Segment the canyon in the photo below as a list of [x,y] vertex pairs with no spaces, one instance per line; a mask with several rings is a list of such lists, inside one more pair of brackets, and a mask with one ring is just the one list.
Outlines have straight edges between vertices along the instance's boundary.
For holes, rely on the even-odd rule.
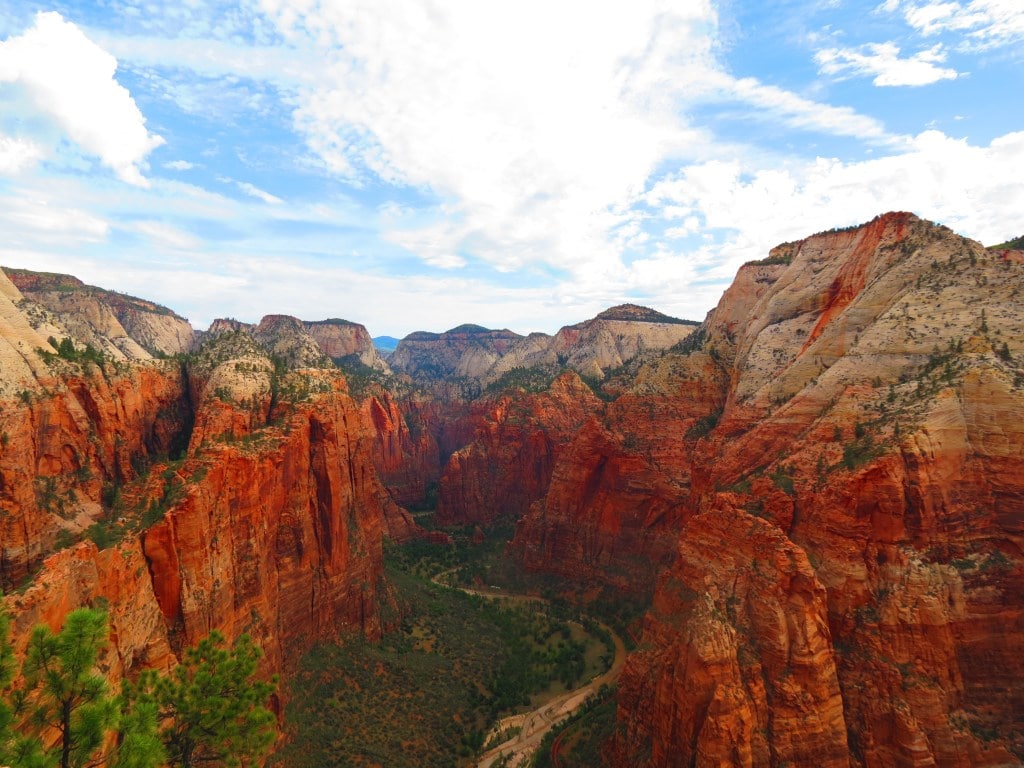
[[[254,324],[224,318],[200,333],[167,307],[85,285],[73,277],[10,269],[0,272],[0,574],[18,654],[35,623],[57,626],[78,605],[105,605],[113,631],[103,670],[113,679],[172,666],[182,650],[217,628],[230,638],[248,632],[264,650],[264,674],[286,671],[314,643],[352,634],[379,639],[399,611],[382,567],[385,541],[444,543],[457,527],[513,532],[505,554],[511,568],[582,604],[623,602],[641,609],[617,693],[617,731],[604,750],[608,766],[997,766],[1024,761],[1024,422],[1024,251],[985,247],[908,213],[887,213],[863,225],[776,246],[763,260],[746,264],[703,323],[683,321],[625,304],[549,336],[463,325],[444,333],[413,333],[385,358],[358,323],[269,315]],[[442,531],[420,523],[423,510]]]

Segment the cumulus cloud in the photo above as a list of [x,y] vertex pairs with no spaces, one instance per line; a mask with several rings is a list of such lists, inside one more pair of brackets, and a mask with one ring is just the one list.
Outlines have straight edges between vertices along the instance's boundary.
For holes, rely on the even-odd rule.
[[465,0],[425,5],[392,0],[263,0],[262,7],[291,46],[318,57],[320,79],[299,86],[295,125],[324,166],[360,186],[382,182],[432,191],[447,223],[403,226],[386,235],[433,266],[461,267],[468,253],[502,271],[542,265],[608,280],[620,273],[621,250],[637,243],[624,227],[632,220],[629,209],[666,161],[701,158],[723,152],[709,131],[696,126],[693,115],[701,106],[738,102],[788,126],[888,145],[898,141],[876,120],[845,107],[831,107],[755,79],[730,77],[717,58],[717,12],[711,0],[682,3],[648,0],[625,4],[531,0],[498,6]]
[[815,54],[815,60],[822,74],[838,76],[873,76],[873,83],[877,86],[923,86],[943,80],[958,78],[958,73],[955,69],[938,66],[946,61],[946,54],[941,44],[905,58],[900,58],[900,48],[891,42],[876,44],[869,44],[856,48],[834,48],[821,50]]
[[34,26],[21,35],[0,42],[0,83],[15,83],[24,88],[37,110],[53,119],[63,132],[85,152],[97,156],[123,180],[134,185],[147,186],[142,171],[147,155],[164,141],[147,131],[144,118],[128,91],[115,80],[117,60],[86,37],[80,29],[55,12],[41,12],[36,15]]
[[669,223],[685,222],[687,217],[699,217],[706,229],[727,232],[728,241],[717,249],[723,258],[717,276],[728,279],[742,261],[763,257],[773,245],[832,227],[863,222],[886,210],[909,210],[951,226],[954,230],[988,243],[1004,237],[1006,225],[1024,205],[1024,188],[1019,183],[1019,168],[1024,167],[1024,132],[1007,134],[982,147],[929,130],[914,138],[908,151],[859,162],[820,158],[812,162],[773,169],[750,168],[739,162],[711,162],[692,166],[654,186],[645,199],[656,210],[669,211]]
[[192,169],[196,167],[195,163],[183,160],[175,160],[164,163],[163,167],[172,170],[183,171]]

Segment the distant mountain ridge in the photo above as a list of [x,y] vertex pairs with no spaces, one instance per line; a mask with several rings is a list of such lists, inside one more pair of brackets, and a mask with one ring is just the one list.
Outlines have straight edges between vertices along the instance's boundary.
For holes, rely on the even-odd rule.
[[562,328],[553,336],[537,332],[523,336],[507,329],[495,330],[472,324],[463,324],[443,333],[414,332],[403,339],[389,360],[392,370],[422,383],[451,379],[467,380],[483,387],[497,381],[517,368],[529,369],[537,368],[552,376],[565,367],[585,376],[601,379],[605,373],[646,352],[664,350],[678,343],[692,333],[699,323],[672,317],[652,309],[632,304],[623,304],[607,309],[591,319]]

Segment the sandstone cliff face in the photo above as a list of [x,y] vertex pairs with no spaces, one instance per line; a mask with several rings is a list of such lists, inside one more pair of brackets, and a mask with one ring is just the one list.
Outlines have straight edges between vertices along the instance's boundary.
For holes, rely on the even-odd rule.
[[3,402],[0,412],[0,509],[0,577],[5,588],[24,579],[55,546],[60,535],[73,538],[102,515],[101,496],[104,486],[124,483],[135,475],[134,465],[144,464],[154,456],[173,451],[190,422],[185,387],[179,368],[168,363],[154,363],[107,372],[92,364],[69,372],[65,378],[40,379],[40,390],[23,390],[27,396]]
[[[4,401],[0,416],[4,434],[0,458],[2,573],[5,586],[25,583],[24,593],[5,598],[19,630],[41,621],[58,627],[69,610],[84,604],[107,604],[112,617],[112,650],[104,664],[114,679],[140,666],[167,667],[178,652],[217,627],[230,638],[247,631],[264,647],[266,672],[278,671],[286,657],[299,653],[315,641],[352,631],[375,637],[381,630],[377,604],[382,574],[382,541],[385,519],[401,521],[403,513],[382,486],[374,468],[375,427],[348,394],[344,376],[330,369],[278,370],[250,331],[226,329],[189,362],[187,371],[168,361],[125,363],[41,359],[19,347],[28,322],[16,312],[2,329],[32,376],[27,397]],[[110,532],[102,550],[88,540],[68,548],[96,520]],[[17,298],[11,285],[1,299]]]
[[646,308],[633,305],[622,305],[606,311],[591,320],[562,328],[554,337],[541,333],[532,333],[524,337],[506,330],[494,331],[471,325],[462,326],[442,334],[414,333],[402,340],[388,361],[395,372],[405,374],[422,383],[433,383],[443,379],[462,379],[464,397],[476,397],[483,387],[521,369],[541,369],[554,375],[567,368],[582,375],[601,379],[605,373],[644,353],[667,349],[685,338],[694,330],[695,324],[683,322]]
[[612,308],[587,321],[560,329],[554,337],[543,337],[543,344],[536,334],[517,343],[494,365],[487,378],[492,380],[514,368],[549,367],[561,368],[567,367],[583,375],[600,379],[605,373],[646,352],[668,349],[690,335],[696,327],[693,323],[684,323],[647,308],[627,304]]
[[195,333],[187,321],[166,308],[149,301],[87,285],[76,278],[64,275],[8,269],[7,274],[24,296],[47,310],[49,314],[45,321],[56,324],[63,332],[57,336],[69,335],[82,343],[87,343],[117,359],[148,359],[155,353],[171,355],[189,351],[195,342]]
[[176,654],[217,628],[231,639],[246,631],[265,649],[264,669],[279,672],[284,661],[315,643],[351,631],[379,635],[378,591],[382,578],[382,534],[386,496],[373,471],[371,455],[372,433],[337,379],[337,388],[295,406],[279,426],[265,427],[240,440],[211,441],[171,468],[168,481],[182,488],[181,497],[159,522],[101,552],[89,541],[50,556],[26,593],[5,599],[16,622],[14,636],[26,640],[31,626],[42,621],[58,628],[68,610],[102,601],[111,614],[112,648],[106,664],[114,679],[142,667],[167,668]]
[[374,426],[377,436],[374,451],[374,463],[381,480],[397,503],[404,506],[424,504],[430,484],[436,483],[441,471],[440,447],[437,439],[428,427],[442,420],[435,403],[410,398],[400,401],[384,390],[362,401],[363,416]]
[[0,396],[14,398],[24,391],[33,392],[40,388],[38,378],[50,376],[49,368],[35,350],[51,348],[46,336],[59,333],[58,327],[34,321],[24,309],[25,298],[4,272],[0,269]]
[[152,576],[154,593],[176,648],[193,643],[216,627],[231,637],[247,631],[266,649],[270,668],[280,669],[281,658],[348,629],[374,635],[381,631],[375,602],[382,571],[383,490],[374,474],[371,457],[372,433],[337,379],[337,389],[319,394],[283,415],[284,422],[249,433],[245,439],[207,442],[180,470],[188,477],[185,497],[142,536],[142,545]]
[[804,552],[773,525],[725,504],[690,519],[682,532],[678,566],[661,586],[644,624],[645,649],[632,656],[621,687],[620,703],[630,714],[618,744],[622,764],[640,764],[633,749],[638,743],[651,746],[644,764],[672,766],[849,765],[846,726],[827,616],[826,595]]
[[679,531],[690,498],[691,474],[690,457],[693,443],[722,407],[727,379],[708,354],[668,353],[642,368],[630,391],[608,404],[599,416],[591,419],[559,454],[547,494],[534,505],[518,524],[512,548],[526,570],[555,573],[582,590],[599,584],[630,593],[651,593],[658,574],[673,560]]
[[480,410],[474,441],[452,454],[440,479],[437,519],[444,524],[461,523],[491,523],[499,519],[514,520],[526,512],[530,504],[546,494],[554,464],[561,451],[588,417],[600,410],[601,403],[584,383],[574,373],[566,373],[556,379],[546,391],[534,394],[508,393],[473,404]]
[[[622,681],[619,765],[675,765],[674,745],[700,764],[717,753],[726,765],[839,764],[895,766],[1016,764],[1023,753],[1019,684],[1024,672],[1015,652],[1022,623],[1020,526],[1024,518],[1020,438],[1012,413],[1022,406],[1020,265],[907,214],[890,214],[854,230],[820,235],[776,249],[766,264],[747,266],[702,330],[704,351],[712,351],[729,376],[724,410],[714,430],[693,447],[691,495],[677,559],[662,581],[643,636],[647,650],[631,659]],[[758,620],[772,598],[777,622]],[[718,750],[731,739],[739,746],[732,752]],[[779,672],[778,657],[791,659]]]
[[338,319],[304,322],[305,329],[317,343],[325,355],[336,362],[345,358],[354,358],[364,365],[383,372],[389,372],[387,364],[381,359],[367,330],[363,325]]
[[[389,364],[396,373],[407,375],[418,381],[430,381],[450,378],[481,380],[496,362],[522,337],[508,330],[491,330],[473,325],[463,325],[441,334],[422,332],[413,333],[401,340],[389,359]],[[471,394],[478,394],[479,388]]]

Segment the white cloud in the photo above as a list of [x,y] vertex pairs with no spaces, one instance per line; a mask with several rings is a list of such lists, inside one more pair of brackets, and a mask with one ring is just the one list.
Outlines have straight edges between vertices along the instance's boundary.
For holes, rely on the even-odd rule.
[[77,245],[82,243],[103,242],[111,229],[107,221],[81,209],[67,205],[51,205],[44,199],[19,195],[8,195],[0,199],[0,227],[5,233],[5,242],[9,245],[18,245],[34,242],[56,243]]
[[30,140],[6,136],[0,133],[0,174],[13,175],[21,172],[30,167],[34,166],[43,156],[43,149],[36,143]]
[[955,69],[937,66],[946,61],[946,55],[941,44],[906,58],[900,58],[900,48],[892,42],[869,44],[854,49],[846,48],[823,49],[814,55],[821,73],[829,75],[873,76],[874,86],[921,86],[958,77],[958,73]]
[[986,48],[1019,43],[1024,39],[1024,6],[1017,0],[972,0],[968,3],[906,0],[902,2],[887,2],[883,10],[894,11],[901,7],[907,23],[926,36],[944,33],[961,33],[965,36],[964,45],[968,48]]
[[815,102],[778,87],[764,84],[753,78],[730,80],[720,76],[725,91],[759,109],[766,115],[782,120],[792,127],[822,132],[838,136],[848,136],[884,144],[897,144],[902,142],[902,138],[890,134],[879,120],[860,114],[850,107],[836,107]]
[[887,210],[910,210],[988,244],[1006,236],[1006,222],[1014,220],[1024,205],[1024,187],[1019,182],[1019,169],[1024,167],[1024,132],[1008,134],[981,148],[930,130],[914,138],[908,151],[866,161],[846,163],[832,158],[778,168],[749,168],[738,162],[711,162],[689,167],[676,176],[658,183],[645,198],[653,208],[673,211],[668,222],[685,221],[683,212],[701,216],[707,229],[727,232],[729,240],[717,249],[720,267],[711,274],[730,280],[737,266],[747,260],[763,257],[773,245],[833,227],[861,223]]
[[24,87],[39,111],[53,118],[65,133],[85,152],[96,155],[124,181],[141,187],[147,184],[141,172],[146,156],[164,140],[147,132],[144,118],[127,90],[114,79],[117,63],[112,56],[87,38],[77,27],[54,12],[41,12],[36,15],[34,26],[21,35],[0,42],[0,82],[17,83]]
[[275,205],[281,205],[284,201],[280,198],[275,196],[270,193],[263,190],[250,183],[246,182],[236,181],[235,184],[240,190],[251,197],[258,199],[268,204]]
[[175,160],[164,163],[162,167],[172,170],[183,171],[192,169],[196,167],[195,163],[183,160]]
[[164,222],[149,220],[135,222],[132,226],[134,230],[144,235],[158,246],[167,247],[177,250],[196,250],[201,248],[203,244],[201,240],[192,235]]
[[670,159],[698,159],[723,152],[709,132],[695,128],[690,115],[709,103],[738,102],[758,108],[747,112],[793,127],[887,145],[900,142],[880,122],[848,108],[827,106],[752,78],[737,79],[724,72],[717,58],[717,13],[711,0],[682,3],[648,0],[625,4],[531,0],[504,6],[459,0],[430,5],[388,0],[263,0],[263,7],[292,48],[318,60],[319,80],[299,85],[295,125],[327,168],[357,184],[382,182],[430,190],[440,198],[446,223],[399,227],[386,236],[435,266],[459,267],[466,252],[503,271],[541,264],[604,282],[620,272],[620,251],[638,241],[619,228],[633,217],[627,211],[648,184],[652,173]]

